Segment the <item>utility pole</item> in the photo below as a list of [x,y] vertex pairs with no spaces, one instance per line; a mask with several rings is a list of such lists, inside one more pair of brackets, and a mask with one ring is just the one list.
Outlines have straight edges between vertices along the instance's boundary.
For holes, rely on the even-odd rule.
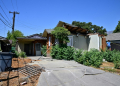
[[13,21],[12,30],[12,34],[14,32],[14,28],[15,22],[15,14],[19,14],[19,13],[14,11],[14,12],[9,11],[9,13],[13,13]]

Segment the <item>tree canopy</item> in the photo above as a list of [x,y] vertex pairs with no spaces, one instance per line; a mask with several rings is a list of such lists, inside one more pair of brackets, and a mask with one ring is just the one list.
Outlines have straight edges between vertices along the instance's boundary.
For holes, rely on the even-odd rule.
[[22,32],[18,30],[15,30],[13,33],[9,31],[8,31],[7,35],[7,39],[12,40],[12,46],[15,46],[16,44],[16,38],[19,37],[24,37]]
[[94,25],[90,22],[87,23],[85,22],[73,21],[72,24],[73,25],[77,26],[81,28],[89,30],[88,32],[91,33],[99,33],[104,35],[108,35],[105,33],[107,32],[105,28],[102,27],[104,26],[100,26]]
[[120,21],[118,21],[118,24],[113,32],[114,33],[120,32]]
[[69,30],[63,27],[55,27],[53,31],[51,33],[55,38],[60,40],[61,41],[65,42],[65,43],[69,42],[68,35],[70,35],[70,31],[67,31]]

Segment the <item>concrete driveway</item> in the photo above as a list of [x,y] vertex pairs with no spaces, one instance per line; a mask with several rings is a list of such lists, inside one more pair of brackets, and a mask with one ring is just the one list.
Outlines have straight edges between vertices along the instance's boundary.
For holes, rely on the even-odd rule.
[[78,62],[72,61],[59,60],[45,59],[41,59],[41,61],[35,61],[34,63],[30,63],[30,65],[37,64],[41,66],[41,67],[45,67],[46,72],[42,72],[40,77],[39,78],[38,86],[120,86],[120,76],[118,75],[107,72],[100,70],[90,67],[85,66],[77,63]]

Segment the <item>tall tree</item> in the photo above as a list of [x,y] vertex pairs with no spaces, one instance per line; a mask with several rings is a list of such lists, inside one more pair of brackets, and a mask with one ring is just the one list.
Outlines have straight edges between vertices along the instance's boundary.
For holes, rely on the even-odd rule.
[[77,26],[81,28],[83,28],[89,30],[88,32],[91,33],[99,33],[104,35],[108,35],[105,33],[107,32],[105,28],[102,27],[104,26],[99,27],[101,26],[94,25],[90,22],[87,23],[85,22],[73,21],[72,24],[73,25]]
[[15,47],[16,43],[17,36],[18,37],[24,37],[22,32],[18,30],[15,30],[13,33],[9,31],[8,31],[7,35],[7,39],[12,40],[12,46]]
[[70,31],[68,31],[68,29],[61,27],[55,27],[51,34],[57,39],[59,39],[59,41],[61,41],[65,43],[69,42],[68,35],[70,35]]
[[118,21],[118,24],[113,32],[114,33],[120,32],[120,21]]

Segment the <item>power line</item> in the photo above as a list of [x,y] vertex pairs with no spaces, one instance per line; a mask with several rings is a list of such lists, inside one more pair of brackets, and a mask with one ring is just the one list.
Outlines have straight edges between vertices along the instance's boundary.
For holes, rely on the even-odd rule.
[[16,0],[16,4],[17,10],[18,12],[17,0]]
[[4,13],[10,22],[11,23],[10,19],[8,17],[1,6],[0,4],[0,6],[1,8]]
[[4,24],[5,25],[9,27],[10,28],[12,28],[8,25],[0,18],[0,19]]
[[[35,30],[35,28],[31,28],[31,27],[25,24],[20,22],[20,21],[17,20],[18,22],[31,29]],[[36,30],[37,30],[37,29],[36,28]]]
[[0,14],[9,25],[11,26],[11,24],[5,19],[1,13]]
[[6,9],[9,11],[2,0],[1,0]]
[[13,0],[11,0],[12,6],[15,11],[12,1]]

